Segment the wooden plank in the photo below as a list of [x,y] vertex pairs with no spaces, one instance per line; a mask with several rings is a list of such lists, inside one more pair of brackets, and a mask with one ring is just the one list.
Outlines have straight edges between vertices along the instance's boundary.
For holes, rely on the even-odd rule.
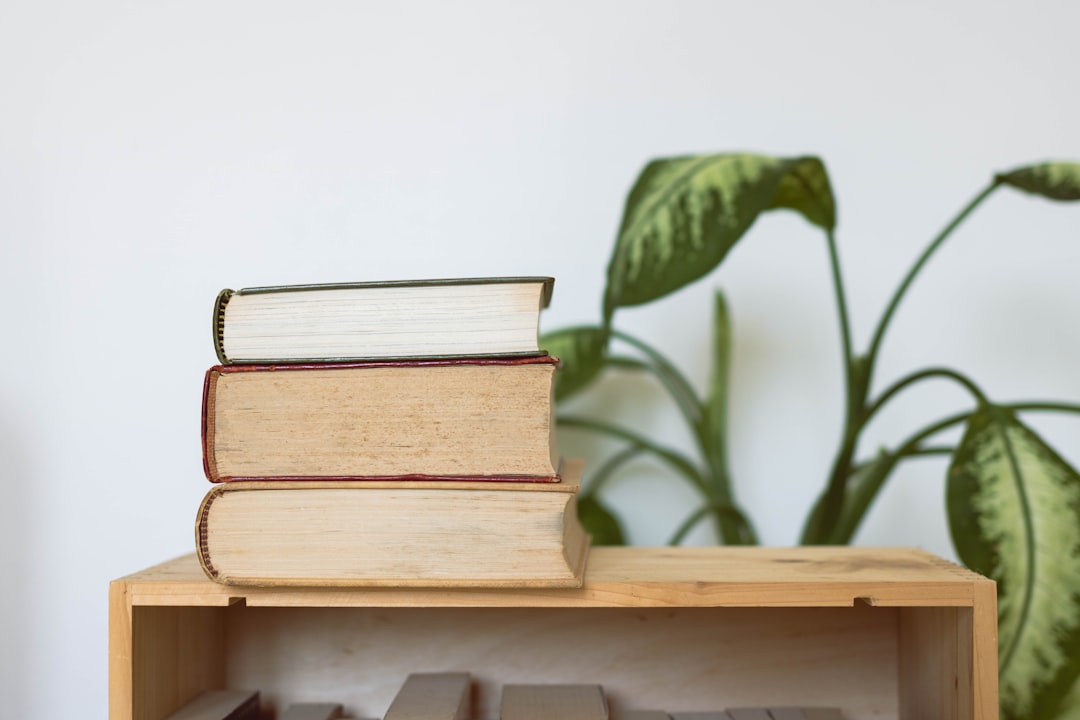
[[998,720],[999,713],[998,628],[996,584],[988,579],[976,585],[976,602],[972,615],[973,658],[972,679],[973,687],[974,717],[980,720]]
[[924,607],[920,608],[906,608],[900,612],[899,631],[899,667],[900,677],[899,720],[916,720],[930,718],[972,719],[971,656],[971,608]]
[[109,586],[110,720],[158,720],[202,690],[220,687],[268,689],[271,709],[316,695],[350,703],[353,715],[382,717],[405,676],[412,672],[474,671],[478,689],[478,720],[495,720],[497,691],[505,682],[596,682],[610,690],[616,719],[620,708],[662,708],[672,713],[738,706],[798,705],[839,706],[849,720],[931,717],[994,720],[998,717],[996,597],[992,581],[920,550],[857,548],[597,548],[591,553],[584,588],[555,590],[234,588],[207,580],[192,553],[120,579]]
[[973,606],[975,584],[988,581],[966,569],[919,550],[836,547],[764,548],[595,548],[589,556],[584,587],[577,589],[503,589],[495,590],[439,589],[235,588],[208,581],[192,554],[127,577],[133,605],[225,605],[243,598],[248,605],[284,606],[515,607],[839,607],[861,602],[878,606]]
[[200,607],[134,607],[131,611],[132,616],[131,653],[133,669],[131,687],[131,720],[160,720],[194,699],[205,690],[225,688],[225,672],[226,660],[224,610]]
[[133,679],[132,654],[132,623],[131,608],[128,599],[126,582],[118,580],[110,583],[109,592],[108,646],[109,658],[108,670],[109,682],[108,700],[110,720],[132,720]]

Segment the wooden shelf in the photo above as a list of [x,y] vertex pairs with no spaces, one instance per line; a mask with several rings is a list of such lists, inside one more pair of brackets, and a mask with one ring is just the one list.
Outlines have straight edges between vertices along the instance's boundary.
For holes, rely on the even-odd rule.
[[381,717],[408,672],[462,670],[472,672],[477,682],[476,719],[496,720],[501,685],[512,682],[585,682],[602,684],[609,695],[613,720],[625,709],[707,710],[739,705],[829,705],[841,707],[849,720],[997,719],[996,596],[994,582],[930,554],[909,548],[596,548],[591,552],[583,588],[533,590],[256,588],[231,587],[208,581],[191,554],[117,580],[110,585],[110,720],[160,720],[206,688],[259,688],[268,710],[305,700],[342,702],[356,716]]

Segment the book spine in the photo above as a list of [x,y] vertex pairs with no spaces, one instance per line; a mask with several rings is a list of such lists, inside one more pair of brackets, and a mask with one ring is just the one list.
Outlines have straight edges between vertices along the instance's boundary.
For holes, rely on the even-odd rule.
[[224,347],[224,318],[226,305],[234,293],[234,291],[229,289],[223,289],[217,296],[214,305],[212,321],[212,327],[213,341],[216,354],[221,364],[228,364],[232,361],[227,358]]
[[205,374],[202,398],[201,417],[201,434],[202,456],[204,474],[210,482],[219,482],[221,479],[217,471],[215,456],[214,439],[215,388],[217,377],[222,366],[216,366],[209,369]]
[[216,582],[225,582],[214,567],[210,555],[208,540],[208,515],[214,501],[225,489],[221,487],[214,487],[204,497],[199,506],[196,518],[195,529],[195,536],[197,555],[200,565],[207,577]]

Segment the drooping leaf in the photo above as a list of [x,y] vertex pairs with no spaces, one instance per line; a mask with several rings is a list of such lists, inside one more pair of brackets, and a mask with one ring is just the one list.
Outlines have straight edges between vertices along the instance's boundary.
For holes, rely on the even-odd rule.
[[963,438],[954,456],[947,479],[947,504],[951,533],[958,555],[968,566],[998,582],[1000,696],[1003,718],[1049,718],[1080,675],[1080,475],[1008,410],[987,405],[971,415]]
[[1071,201],[1080,200],[1080,163],[1072,162],[1049,162],[1020,168],[995,176],[998,183],[1006,184],[1026,192],[1059,201]]
[[625,545],[625,536],[620,523],[616,516],[593,495],[581,495],[578,500],[578,516],[585,529],[592,537],[592,546],[607,545]]
[[797,211],[811,223],[830,230],[835,227],[835,202],[824,164],[815,156],[786,159],[749,154],[723,154],[656,159],[645,166],[628,196],[617,241],[610,261],[604,303],[605,325],[617,307],[646,303],[678,289],[712,271],[762,212],[783,207]]
[[731,347],[732,343],[730,313],[723,293],[717,290],[714,301],[713,346],[712,368],[708,393],[704,407],[704,419],[706,434],[709,445],[709,452],[713,457],[713,464],[720,467],[726,465],[727,427],[727,419],[730,377]]
[[579,391],[593,381],[603,368],[607,334],[599,327],[582,326],[563,329],[544,335],[540,338],[540,346],[551,355],[560,359],[561,363],[556,376],[555,396],[557,400],[562,400]]

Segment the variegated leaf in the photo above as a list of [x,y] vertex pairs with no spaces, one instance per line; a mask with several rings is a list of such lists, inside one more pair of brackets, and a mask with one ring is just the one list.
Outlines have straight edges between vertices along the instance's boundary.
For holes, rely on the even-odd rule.
[[1080,720],[1080,678],[1072,684],[1072,686],[1056,710],[1054,716],[1056,720]]
[[1036,195],[1055,200],[1066,201],[1080,200],[1080,163],[1072,162],[1049,162],[1016,169],[1007,173],[997,174],[996,181]]
[[540,338],[540,347],[561,361],[556,378],[555,397],[559,400],[565,399],[585,387],[597,377],[603,367],[607,335],[601,328],[588,326],[563,329],[544,335]]
[[1008,410],[987,405],[971,415],[964,437],[953,458],[947,482],[947,504],[953,541],[961,559],[970,567],[998,582],[1000,696],[1003,718],[1050,718],[1080,674],[1080,475]]
[[628,196],[618,237],[609,265],[603,313],[607,323],[616,308],[648,302],[680,288],[710,272],[764,211],[781,207],[795,210],[815,225],[831,230],[835,225],[835,202],[823,162],[813,157],[785,159],[749,154],[729,154],[678,157],[654,160],[645,167]]

